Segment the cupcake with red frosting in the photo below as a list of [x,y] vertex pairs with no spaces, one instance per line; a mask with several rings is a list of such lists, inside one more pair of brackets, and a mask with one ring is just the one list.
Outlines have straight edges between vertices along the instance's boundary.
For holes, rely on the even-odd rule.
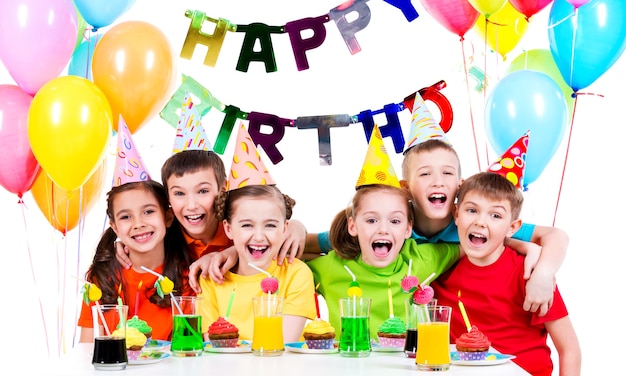
[[485,334],[480,331],[474,324],[471,328],[470,332],[464,333],[461,336],[457,338],[455,346],[460,360],[484,360],[487,355],[491,343]]
[[237,347],[238,343],[239,335],[238,328],[223,317],[219,317],[216,321],[211,324],[208,329],[208,333],[209,339],[213,347],[218,348],[228,348]]

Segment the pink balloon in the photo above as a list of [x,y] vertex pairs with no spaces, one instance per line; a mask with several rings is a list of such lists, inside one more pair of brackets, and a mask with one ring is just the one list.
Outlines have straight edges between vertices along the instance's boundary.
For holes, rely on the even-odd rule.
[[508,0],[511,4],[516,10],[525,15],[527,19],[529,18],[543,9],[550,3],[554,0]]
[[583,5],[584,5],[590,1],[591,0],[566,0],[566,1],[574,6],[574,8],[577,8]]
[[20,197],[31,188],[40,170],[40,167],[31,150],[27,132],[27,121],[29,108],[33,97],[25,93],[18,87],[14,85],[0,85],[0,183],[4,188]]
[[76,44],[76,38],[78,27],[78,16],[72,0],[11,0],[9,1],[0,1],[0,59],[10,74],[23,91],[29,94],[34,94],[48,81],[59,76],[69,62]]
[[476,22],[480,14],[467,0],[421,0],[422,5],[433,18],[447,29],[462,38],[466,33]]

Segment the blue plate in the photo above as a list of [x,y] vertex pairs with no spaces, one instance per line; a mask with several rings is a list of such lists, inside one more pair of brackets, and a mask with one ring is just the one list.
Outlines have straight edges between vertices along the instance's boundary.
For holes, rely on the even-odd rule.
[[170,341],[163,340],[151,339],[143,348],[144,350],[155,351],[162,351],[166,349],[167,347],[171,345]]
[[503,364],[517,357],[514,355],[495,353],[488,353],[484,360],[460,360],[457,352],[451,352],[451,363],[457,365],[479,366],[492,365]]
[[298,353],[313,354],[322,354],[337,353],[338,351],[337,343],[330,349],[309,349],[305,342],[292,342],[290,343],[285,343],[285,347],[287,351]]

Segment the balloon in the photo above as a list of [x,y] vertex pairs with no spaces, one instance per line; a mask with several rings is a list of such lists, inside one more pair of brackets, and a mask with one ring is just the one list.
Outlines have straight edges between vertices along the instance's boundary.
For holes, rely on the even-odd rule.
[[428,13],[439,23],[451,32],[463,38],[466,33],[475,23],[480,13],[466,0],[450,0],[446,1],[436,0],[421,0],[422,4]]
[[81,43],[85,38],[84,35],[87,29],[87,24],[86,22],[76,7],[77,21],[77,31],[76,42],[74,47],[74,51],[78,48]]
[[95,48],[101,37],[99,34],[95,34],[82,42],[80,44],[73,54],[68,67],[68,75],[72,75],[86,78],[93,82],[92,67],[92,61]]
[[168,40],[164,33],[154,26],[148,23],[140,21],[128,21],[115,26],[105,33],[98,43],[94,52],[92,67],[94,83],[103,91],[108,99],[114,114],[114,127],[117,131],[117,123],[120,113],[132,134],[135,132],[157,113],[162,109],[172,93],[176,79],[175,72],[175,59]]
[[626,1],[620,0],[595,0],[574,11],[569,3],[564,0],[555,0],[549,15],[548,40],[553,57],[566,83],[576,92],[589,86],[607,71],[619,58],[626,48],[626,23],[623,18],[626,13]]
[[104,94],[96,85],[86,79],[74,76],[64,76],[50,81],[41,88],[32,101],[28,115],[28,136],[33,153],[43,169],[59,187],[71,191],[83,185],[102,160],[112,127],[112,112]]
[[112,24],[112,23],[129,9],[130,9],[135,2],[135,0],[74,0],[75,5],[86,22],[96,29]]
[[508,2],[507,0],[468,0],[471,5],[479,12],[487,18],[501,10]]
[[12,0],[10,1],[0,1],[0,59],[7,69],[11,76],[25,93],[34,94],[48,81],[58,76],[65,69],[74,49],[77,36],[77,14],[72,2],[68,0]]
[[530,135],[524,177],[525,186],[535,181],[541,174],[553,156],[562,141],[568,121],[566,103],[560,88],[552,79],[543,73],[528,70],[514,72],[507,75],[496,84],[486,101],[485,116],[486,135],[495,151],[500,155],[530,129]]
[[69,191],[62,188],[55,184],[45,172],[42,172],[36,180],[31,190],[31,193],[37,205],[48,221],[53,227],[64,234],[76,227],[79,222],[93,206],[101,194],[103,181],[106,174],[106,161],[103,161],[83,185],[77,189]]
[[526,18],[529,18],[543,9],[550,3],[554,0],[509,0],[510,4],[518,11],[526,16]]
[[30,189],[41,169],[31,150],[27,133],[27,123],[28,111],[33,98],[14,85],[0,85],[0,184],[10,192],[14,193],[21,197],[26,192]]
[[567,2],[569,2],[571,4],[576,8],[577,8],[589,2],[591,0],[567,0]]
[[530,70],[544,73],[554,80],[560,88],[564,96],[568,110],[568,119],[572,119],[574,107],[574,98],[572,97],[573,91],[563,79],[550,51],[546,49],[531,49],[520,54],[512,61],[506,71],[506,74],[522,70]]
[[481,14],[473,28],[476,31],[492,50],[497,52],[505,59],[507,53],[513,50],[527,31],[529,22],[525,18],[525,16],[516,10],[508,1],[505,6],[499,11],[493,14],[487,19]]

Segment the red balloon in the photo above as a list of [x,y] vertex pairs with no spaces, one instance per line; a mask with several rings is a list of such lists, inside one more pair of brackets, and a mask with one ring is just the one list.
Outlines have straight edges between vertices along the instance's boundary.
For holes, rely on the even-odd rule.
[[429,14],[438,22],[450,31],[462,38],[466,33],[476,22],[480,13],[466,0],[421,0],[422,4]]
[[516,10],[525,15],[527,19],[529,18],[543,9],[554,0],[508,0],[511,4]]

